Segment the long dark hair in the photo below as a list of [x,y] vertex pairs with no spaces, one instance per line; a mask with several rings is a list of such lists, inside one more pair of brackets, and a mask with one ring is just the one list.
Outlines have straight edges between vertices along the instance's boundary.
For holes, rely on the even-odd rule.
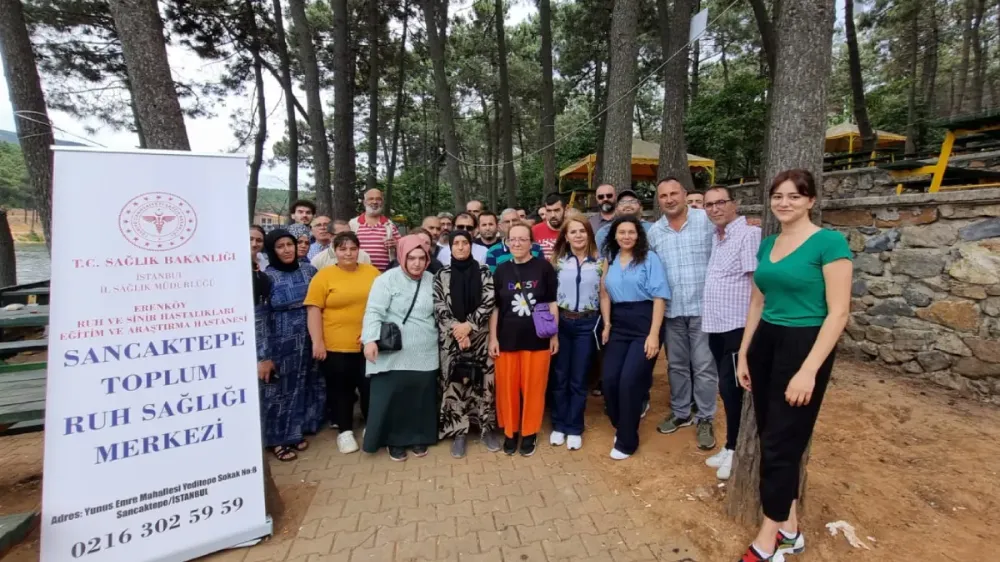
[[602,249],[602,253],[608,256],[610,261],[614,261],[620,252],[621,249],[616,239],[616,234],[620,224],[629,223],[633,224],[637,232],[637,237],[635,245],[632,250],[633,262],[637,264],[643,263],[646,259],[649,249],[647,234],[639,219],[633,216],[624,216],[616,218],[612,223]]

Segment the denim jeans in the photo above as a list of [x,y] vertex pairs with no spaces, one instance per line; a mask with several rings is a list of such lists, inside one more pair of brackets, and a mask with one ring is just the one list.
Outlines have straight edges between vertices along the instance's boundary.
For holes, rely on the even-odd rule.
[[696,420],[712,420],[716,412],[716,396],[718,392],[718,374],[715,361],[710,349],[708,334],[701,331],[701,317],[682,316],[673,318],[666,318],[664,324],[665,338],[663,342],[667,349],[668,363],[668,376],[670,384],[672,413],[679,418],[688,418],[691,414],[692,403],[696,403],[698,409]]
[[570,435],[582,435],[584,428],[584,414],[588,392],[587,387],[587,375],[596,347],[596,340],[593,332],[598,317],[571,319],[561,316],[559,320],[559,352],[554,359],[551,385],[552,393],[551,421],[554,430]]

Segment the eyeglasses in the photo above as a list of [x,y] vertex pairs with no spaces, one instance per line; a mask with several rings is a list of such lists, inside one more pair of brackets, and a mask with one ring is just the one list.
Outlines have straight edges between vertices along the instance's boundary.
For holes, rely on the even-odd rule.
[[614,194],[604,194],[602,195],[600,194],[596,196],[597,201],[609,200],[613,200],[614,198]]
[[705,203],[704,206],[707,211],[716,207],[722,208],[725,204],[731,202],[731,199],[727,199],[725,200],[721,200],[713,202]]
[[618,206],[631,205],[638,205],[639,201],[633,198],[625,198],[618,201]]
[[466,224],[459,224],[455,225],[456,230],[457,229],[471,232],[476,228],[472,225]]

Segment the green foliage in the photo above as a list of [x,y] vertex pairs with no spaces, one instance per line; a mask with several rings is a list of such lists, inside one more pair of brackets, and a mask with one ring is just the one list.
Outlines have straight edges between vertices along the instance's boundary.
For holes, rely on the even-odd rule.
[[730,76],[729,83],[716,90],[704,91],[691,104],[685,122],[686,136],[690,153],[715,158],[717,179],[755,175],[762,154],[766,124],[766,110],[765,97],[766,79],[748,74]]
[[31,197],[26,167],[20,148],[12,143],[0,142],[0,207],[9,208],[25,208],[31,205]]

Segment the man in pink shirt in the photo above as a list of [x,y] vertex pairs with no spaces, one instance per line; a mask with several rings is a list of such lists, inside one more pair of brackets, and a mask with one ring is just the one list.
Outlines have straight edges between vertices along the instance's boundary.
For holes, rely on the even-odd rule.
[[378,189],[371,189],[364,193],[364,213],[348,222],[351,228],[359,238],[360,248],[370,256],[371,262],[380,272],[384,272],[394,257],[396,245],[400,237],[397,227],[383,214],[383,195]]
[[532,227],[532,232],[535,242],[541,246],[546,260],[551,258],[556,240],[563,222],[565,213],[565,205],[561,196],[557,193],[553,193],[546,196],[544,208],[546,212],[544,220],[540,222]]

